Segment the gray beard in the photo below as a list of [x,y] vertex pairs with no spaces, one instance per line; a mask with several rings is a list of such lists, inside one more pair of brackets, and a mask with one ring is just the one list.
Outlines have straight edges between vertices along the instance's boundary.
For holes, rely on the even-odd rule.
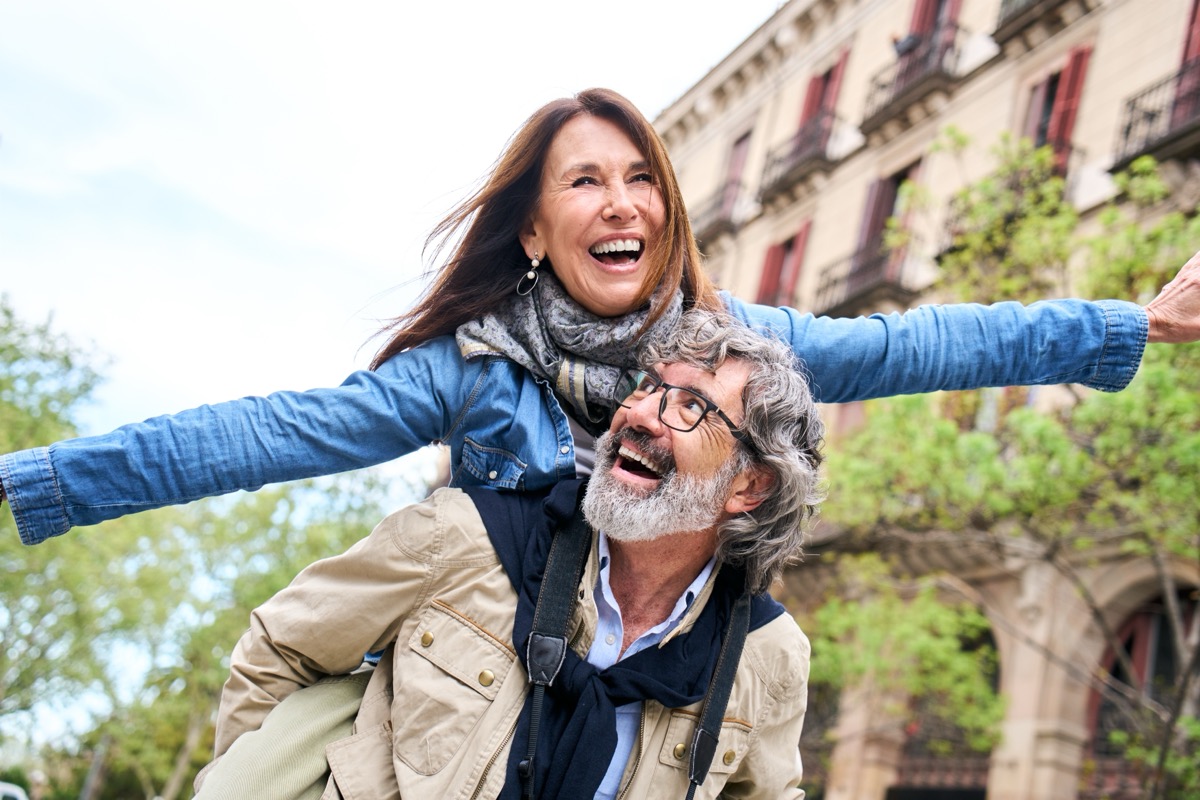
[[648,494],[643,494],[613,478],[611,469],[616,458],[617,442],[613,433],[607,432],[595,441],[595,469],[589,481],[582,507],[585,518],[593,528],[604,531],[610,539],[625,542],[651,541],[674,533],[704,531],[717,524],[734,479],[739,472],[737,460],[731,459],[710,475],[682,475],[672,466],[663,477],[658,487]]

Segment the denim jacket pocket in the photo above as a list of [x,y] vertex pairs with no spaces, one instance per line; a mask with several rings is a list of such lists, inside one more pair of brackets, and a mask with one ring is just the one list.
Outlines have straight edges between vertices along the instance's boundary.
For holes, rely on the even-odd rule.
[[397,724],[394,741],[395,756],[419,775],[433,775],[446,766],[496,697],[517,656],[511,649],[447,605],[435,601],[427,610],[405,647],[396,651],[394,695],[392,718]]
[[514,490],[522,490],[527,464],[510,451],[501,448],[482,446],[467,436],[463,442],[460,466],[473,476],[479,485]]

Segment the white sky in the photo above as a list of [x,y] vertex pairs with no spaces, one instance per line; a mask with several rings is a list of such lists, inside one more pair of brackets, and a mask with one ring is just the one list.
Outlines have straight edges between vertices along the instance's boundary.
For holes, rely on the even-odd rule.
[[376,321],[399,313],[416,295],[423,239],[434,223],[485,173],[513,131],[538,105],[597,84],[621,91],[653,118],[777,10],[777,0],[646,0],[493,2],[253,0],[0,0],[0,288],[27,321],[53,314],[56,328],[112,357],[97,402],[80,418],[85,432],[100,432],[123,422],[243,395],[334,384],[369,361]]

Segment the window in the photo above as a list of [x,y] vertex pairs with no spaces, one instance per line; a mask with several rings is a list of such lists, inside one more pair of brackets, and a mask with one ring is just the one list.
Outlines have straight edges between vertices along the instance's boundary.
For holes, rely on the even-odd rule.
[[757,299],[758,303],[769,305],[792,305],[801,270],[811,220],[806,220],[794,236],[768,249],[766,256]]
[[[1128,666],[1109,648],[1101,660],[1100,668],[1113,679],[1157,700],[1163,700],[1176,687],[1178,674],[1177,653],[1168,618],[1166,606],[1161,597],[1131,616],[1116,633],[1128,658]],[[1089,727],[1093,734],[1093,752],[1098,756],[1121,756],[1121,750],[1109,741],[1111,731],[1127,729],[1123,709],[1115,702],[1093,690],[1089,707]],[[1189,626],[1197,607],[1197,602],[1181,592],[1179,604],[1183,612],[1185,628]]]
[[876,182],[869,188],[855,254],[852,264],[852,271],[879,265],[879,259],[884,255],[883,242],[888,219],[897,213],[901,186],[907,181],[914,180],[919,166],[918,162]]
[[811,76],[806,92],[800,119],[800,131],[806,141],[805,150],[816,152],[824,152],[831,130],[841,83],[849,53],[848,49],[843,51],[837,63],[822,73]]
[[740,190],[740,183],[749,150],[751,132],[746,132],[735,141],[731,151],[720,208],[721,219],[731,219]]
[[1031,90],[1023,134],[1037,146],[1050,145],[1054,150],[1056,165],[1060,173],[1065,173],[1071,150],[1071,137],[1076,118],[1091,48],[1081,47],[1070,52],[1065,67],[1035,85]]

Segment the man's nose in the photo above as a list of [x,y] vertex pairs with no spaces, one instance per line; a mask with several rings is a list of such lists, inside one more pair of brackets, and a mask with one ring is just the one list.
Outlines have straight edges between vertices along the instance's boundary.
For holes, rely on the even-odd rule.
[[654,435],[661,433],[662,423],[659,413],[663,396],[661,389],[632,402],[626,401],[626,424],[635,429]]

